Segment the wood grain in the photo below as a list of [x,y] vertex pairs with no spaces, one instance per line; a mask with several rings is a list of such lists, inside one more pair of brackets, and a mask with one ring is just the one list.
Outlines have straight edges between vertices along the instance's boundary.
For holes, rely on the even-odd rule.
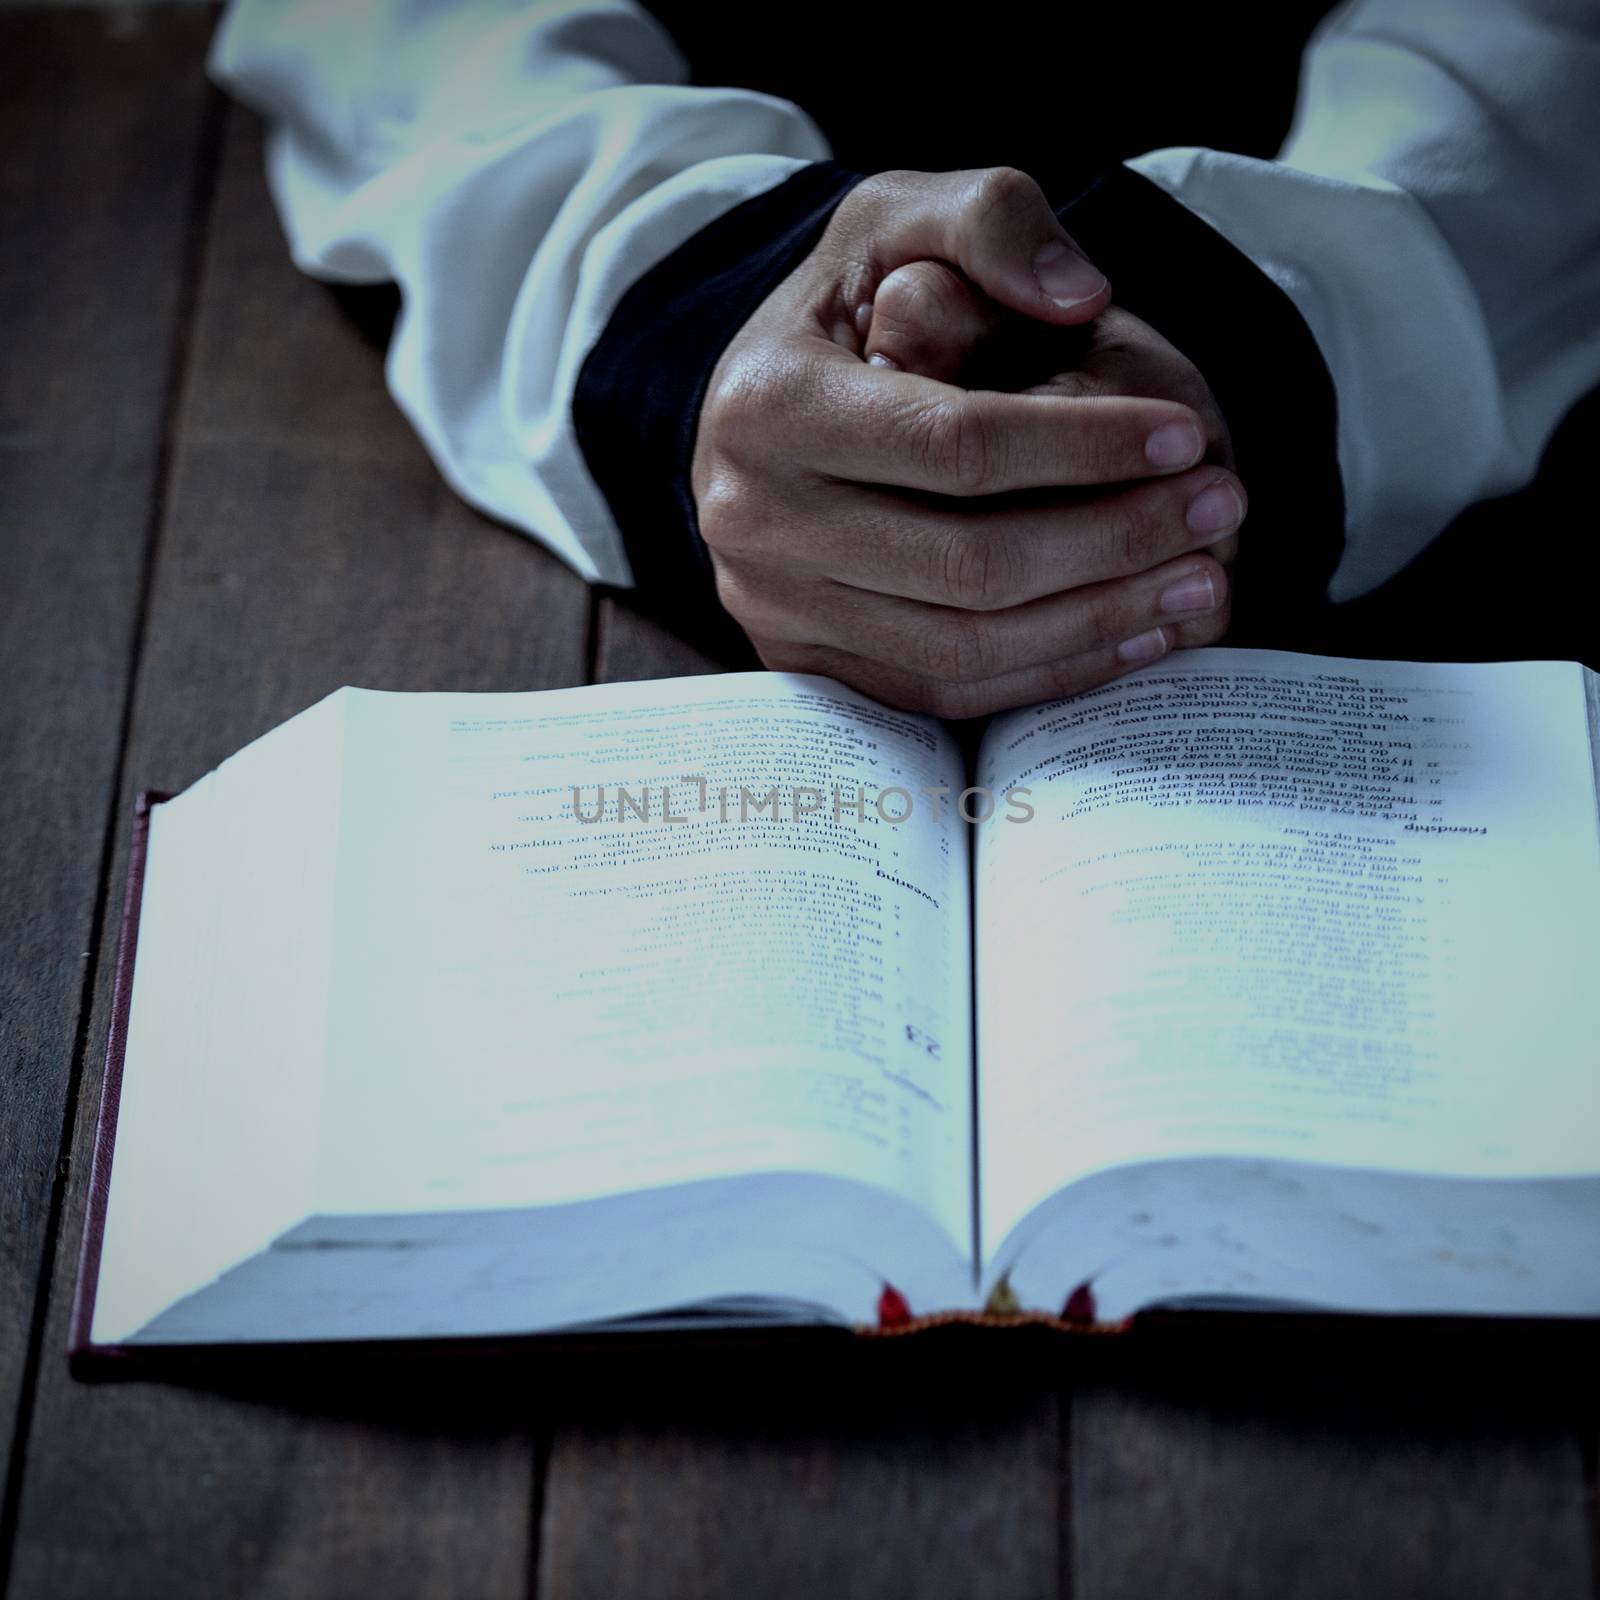
[[[0,11],[0,652],[0,750],[10,801],[0,840],[0,1059],[4,1064],[0,1144],[0,1433],[11,1443],[25,1397],[36,1292],[52,1226],[52,1196],[95,932],[95,913],[133,661],[194,212],[204,198],[201,153],[208,95],[199,69],[211,22],[203,14],[119,23],[94,10],[50,14],[28,9]],[[8,1522],[17,1484],[5,1495]]]
[[1202,1332],[1131,1361],[1121,1381],[1090,1384],[1074,1398],[1070,1434],[1070,1503],[1074,1533],[1072,1594],[1079,1600],[1152,1600],[1208,1594],[1336,1600],[1351,1595],[1465,1600],[1522,1594],[1585,1600],[1592,1594],[1590,1509],[1583,1479],[1582,1419],[1593,1416],[1592,1353],[1558,1330],[1402,1324],[1303,1338],[1282,1324],[1243,1331],[1236,1347]]
[[1001,1379],[973,1382],[959,1370],[883,1376],[874,1385],[845,1381],[825,1389],[817,1371],[743,1367],[730,1365],[715,1388],[659,1395],[622,1419],[569,1425],[556,1430],[548,1466],[537,1591],[542,1600],[587,1600],[620,1595],[669,1599],[756,1593],[777,1600],[822,1595],[877,1600],[887,1596],[1039,1597],[1056,1595],[1063,1555],[1058,1514],[1059,1410],[1054,1392]]
[[[347,681],[383,688],[519,689],[581,681],[589,596],[582,582],[528,541],[471,513],[444,487],[382,387],[381,357],[340,313],[331,295],[292,269],[263,187],[258,129],[231,113],[174,450],[120,809],[119,838],[137,787],[182,787],[243,743]],[[499,1391],[457,1385],[424,1370],[366,1376],[342,1368],[297,1384],[205,1390],[146,1383],[85,1386],[68,1378],[63,1352],[109,993],[99,984],[75,1137],[73,1168],[17,1531],[13,1593],[50,1596],[391,1595],[521,1596],[526,1589],[539,1438],[525,1408]]]
[[613,682],[705,674],[721,670],[715,659],[624,602],[608,596],[600,598],[597,605],[593,674],[594,682]]

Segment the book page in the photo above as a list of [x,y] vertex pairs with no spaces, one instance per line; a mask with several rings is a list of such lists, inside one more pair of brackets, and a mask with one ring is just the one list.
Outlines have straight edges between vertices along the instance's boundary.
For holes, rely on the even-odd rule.
[[115,1117],[115,1147],[94,1317],[96,1339],[118,1340],[304,1218],[312,1209],[344,723],[341,697],[334,694],[241,750],[174,800],[153,808],[138,930],[136,977]]
[[961,824],[934,825],[917,791],[962,786],[961,755],[936,721],[891,712],[823,678],[754,673],[520,695],[353,695],[350,703],[317,1207],[322,1211],[407,1212],[538,1205],[748,1172],[801,1170],[875,1183],[923,1206],[971,1259],[968,857]]
[[976,856],[980,1163],[985,1256],[1028,1210],[1079,1176],[1121,1163],[1175,1156],[1269,1157],[1445,1175],[1527,1177],[1600,1171],[1593,977],[1600,936],[1600,845],[1581,667],[1558,663],[1458,666],[1352,662],[1272,652],[1201,649],[1074,700],[1007,714],[987,731],[977,782],[1031,789],[1032,820],[980,831]]

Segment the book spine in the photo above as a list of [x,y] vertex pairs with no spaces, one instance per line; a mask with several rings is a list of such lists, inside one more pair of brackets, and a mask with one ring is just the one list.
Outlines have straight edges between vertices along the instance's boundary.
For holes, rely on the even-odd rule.
[[871,1338],[893,1338],[916,1334],[943,1327],[962,1326],[997,1328],[1043,1327],[1067,1334],[1089,1336],[1119,1335],[1127,1333],[1133,1325],[1132,1317],[1116,1322],[1070,1320],[1047,1312],[1021,1312],[1002,1315],[984,1311],[954,1310],[915,1316],[896,1324],[870,1323],[855,1324],[853,1331],[857,1336]]

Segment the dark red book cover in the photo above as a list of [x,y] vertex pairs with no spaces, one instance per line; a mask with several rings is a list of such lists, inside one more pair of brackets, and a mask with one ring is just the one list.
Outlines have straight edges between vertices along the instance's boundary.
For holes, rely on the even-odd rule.
[[76,1374],[89,1362],[116,1358],[125,1347],[93,1345],[91,1334],[108,1202],[128,1028],[140,914],[152,808],[171,797],[163,793],[144,790],[137,797],[119,930],[112,1008],[89,1179],[89,1192],[69,1334],[68,1357]]

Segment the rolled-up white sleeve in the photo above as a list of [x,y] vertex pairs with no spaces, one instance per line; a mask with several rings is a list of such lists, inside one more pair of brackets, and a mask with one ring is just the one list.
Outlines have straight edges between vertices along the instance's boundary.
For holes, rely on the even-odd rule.
[[829,154],[818,128],[793,104],[747,90],[688,87],[686,64],[657,22],[627,0],[526,5],[515,0],[232,0],[212,51],[212,76],[269,119],[268,177],[297,265],[338,282],[397,282],[403,305],[388,356],[387,383],[447,480],[466,500],[537,537],[588,579],[627,586],[631,567],[606,499],[589,473],[574,430],[572,396],[584,361],[630,284],[719,216]]
[[1345,547],[1328,590],[1332,600],[1351,599],[1377,586],[1414,558],[1465,506],[1526,484],[1563,412],[1600,380],[1600,5],[1590,0],[1357,0],[1334,10],[1306,52],[1294,126],[1278,158],[1270,162],[1197,148],[1160,149],[1129,164],[1231,241],[1291,298],[1317,341],[1337,392],[1338,452],[1346,506]]

